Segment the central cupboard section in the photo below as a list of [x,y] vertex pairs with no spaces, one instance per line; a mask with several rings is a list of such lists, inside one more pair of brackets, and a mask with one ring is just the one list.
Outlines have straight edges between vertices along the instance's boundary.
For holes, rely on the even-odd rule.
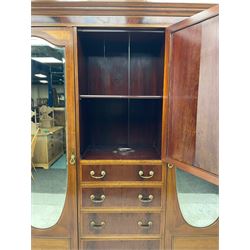
[[79,104],[80,149],[81,159],[93,160],[98,159],[129,159],[146,160],[161,159],[161,137],[162,115],[163,75],[164,41],[164,31],[156,29],[152,30],[121,29],[81,29],[77,32],[78,60]]
[[163,228],[164,214],[165,170],[161,164],[161,142],[163,80],[164,30],[112,29],[79,29],[77,35],[78,43],[79,121],[80,143],[79,194],[78,198],[79,210],[78,218],[79,228],[79,243],[80,249],[89,250],[133,249],[156,250],[163,249]]

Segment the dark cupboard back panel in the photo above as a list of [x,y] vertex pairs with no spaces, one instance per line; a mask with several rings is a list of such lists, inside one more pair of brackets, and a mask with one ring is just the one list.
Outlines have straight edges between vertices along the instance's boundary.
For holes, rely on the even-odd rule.
[[218,174],[218,77],[218,17],[215,17],[173,33],[172,38],[172,48],[170,78],[170,98],[168,144],[168,148],[167,157],[192,165],[199,167],[214,174]]
[[88,99],[82,99],[80,102],[81,115],[85,118],[80,119],[81,145],[81,154],[83,154],[87,147],[98,148],[102,147],[104,151],[109,148],[123,146],[121,147],[143,148],[147,151],[149,147],[160,155],[161,118],[161,113],[162,99],[137,99],[139,100],[112,98],[92,98]]
[[129,130],[129,145],[135,145],[144,146],[151,145],[155,147],[160,147],[161,135],[161,119],[162,99],[154,100],[150,99],[140,100],[139,99],[135,100],[133,99],[128,102],[130,102],[129,109],[129,117],[130,121]]
[[164,46],[164,33],[131,33],[130,40],[131,41],[130,46],[130,95],[151,95],[162,96],[163,88],[163,68]]
[[84,32],[78,31],[78,47],[79,85],[80,94],[85,95],[162,95],[163,81],[163,68],[164,46],[164,33],[140,32],[102,32],[98,31],[92,32],[85,31]]
[[85,81],[79,77],[79,84],[86,86],[80,88],[80,94],[99,95],[127,95],[128,93],[128,33],[110,33],[80,32],[78,42],[82,48],[81,52],[78,55],[78,61],[84,61],[86,65],[86,76],[81,75],[85,80]]

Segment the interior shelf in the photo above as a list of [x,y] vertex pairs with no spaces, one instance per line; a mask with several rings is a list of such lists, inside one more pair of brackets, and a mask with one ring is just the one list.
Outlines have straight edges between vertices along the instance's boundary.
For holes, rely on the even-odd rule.
[[82,159],[91,160],[107,159],[122,160],[130,159],[135,160],[133,159],[140,160],[151,160],[160,159],[160,153],[156,148],[152,147],[133,146],[128,149],[129,150],[120,151],[119,148],[124,149],[125,148],[119,146],[113,145],[115,146],[104,146],[88,147],[82,155]]
[[137,96],[121,95],[80,95],[81,100],[82,99],[87,98],[109,98],[126,99],[160,99],[163,97],[161,96],[142,96],[144,95],[140,96],[139,95]]

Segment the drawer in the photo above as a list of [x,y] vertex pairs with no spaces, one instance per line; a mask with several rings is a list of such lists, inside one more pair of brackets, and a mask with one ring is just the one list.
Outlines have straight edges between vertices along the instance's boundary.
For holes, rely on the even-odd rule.
[[82,207],[123,207],[161,207],[161,188],[82,188]]
[[47,147],[48,145],[48,150],[52,150],[56,147],[56,143],[52,140],[48,141]]
[[48,151],[48,162],[49,162],[55,158],[57,154],[54,148],[52,148],[52,149]]
[[80,249],[83,250],[159,250],[160,248],[160,241],[158,240],[148,240],[142,239],[144,240],[119,240],[109,241],[111,240],[103,241],[104,240],[93,241],[81,240],[80,245]]
[[102,181],[142,181],[146,182],[151,181],[162,181],[162,165],[81,165],[82,173],[81,180],[85,182]]
[[55,137],[63,137],[63,129],[62,129],[55,131],[54,134]]
[[103,235],[110,234],[114,235],[121,234],[137,234],[141,235],[154,234],[160,234],[160,213],[82,213],[80,218],[81,228],[81,237],[89,235]]

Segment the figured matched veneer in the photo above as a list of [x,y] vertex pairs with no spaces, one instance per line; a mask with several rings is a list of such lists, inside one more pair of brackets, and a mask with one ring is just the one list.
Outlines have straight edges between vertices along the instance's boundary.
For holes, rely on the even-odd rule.
[[31,243],[31,249],[34,250],[70,250],[70,243],[69,239],[44,238],[34,238],[33,236]]
[[[162,181],[162,165],[81,165],[81,173],[82,171],[81,181],[87,182],[91,182],[122,181],[140,181],[144,182],[153,181]],[[94,175],[91,177],[91,171],[94,171]],[[140,172],[141,174],[143,176],[140,176]]]
[[118,235],[122,234],[127,235],[136,234],[141,235],[156,234],[160,234],[160,225],[161,217],[160,213],[82,213],[80,217],[80,237],[87,237],[93,235],[99,236],[104,235]]
[[192,236],[188,237],[184,236],[178,236],[173,238],[173,250],[218,250],[219,248],[219,241],[218,237],[210,236],[205,237],[201,236]]
[[144,208],[157,207],[161,207],[161,188],[82,188],[82,208],[89,207],[95,208],[120,207],[139,207]]
[[168,142],[168,149],[167,156],[174,160],[198,167],[214,174],[218,174],[218,92],[218,16],[214,17],[199,23],[176,31],[171,35],[172,41],[172,47],[170,77],[169,110],[169,121]]
[[159,250],[160,248],[160,241],[158,240],[147,240],[143,239],[145,240],[117,240],[111,241],[109,240],[105,241],[101,240],[95,241],[89,241],[81,240],[80,247],[80,249],[89,250],[133,250],[131,249],[138,250]]

